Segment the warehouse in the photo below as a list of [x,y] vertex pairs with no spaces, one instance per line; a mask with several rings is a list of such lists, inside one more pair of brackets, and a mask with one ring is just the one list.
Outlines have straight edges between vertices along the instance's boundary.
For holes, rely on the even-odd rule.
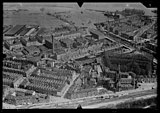
[[105,37],[102,33],[96,30],[92,29],[88,30],[91,32],[89,33],[93,35],[92,36],[96,39],[104,39]]
[[4,25],[3,28],[3,33],[7,32],[9,30],[13,27],[12,25],[6,26],[8,25]]
[[5,36],[14,36],[20,33],[25,27],[25,25],[17,25],[15,26],[11,29],[5,33]]
[[28,33],[31,29],[32,28],[24,28],[23,31],[18,35],[23,36]]

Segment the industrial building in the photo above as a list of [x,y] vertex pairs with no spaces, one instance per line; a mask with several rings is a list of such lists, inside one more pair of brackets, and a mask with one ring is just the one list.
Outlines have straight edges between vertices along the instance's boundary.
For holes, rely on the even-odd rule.
[[[34,22],[25,21],[25,23],[29,22],[28,25],[3,25],[3,37],[4,41],[3,44],[4,52],[7,56],[3,60],[3,68],[2,72],[3,80],[3,103],[6,108],[12,104],[16,109],[23,108],[43,108],[66,107],[75,106],[75,104],[80,104],[88,107],[93,106],[98,107],[95,105],[101,106],[104,101],[109,101],[121,99],[126,100],[133,96],[137,97],[141,96],[140,92],[144,89],[142,88],[135,90],[140,85],[151,83],[151,84],[156,83],[156,67],[152,66],[153,62],[157,63],[151,54],[151,58],[145,57],[146,53],[140,50],[144,47],[155,51],[157,46],[158,45],[151,44],[151,40],[145,43],[138,44],[134,41],[137,36],[140,40],[144,38],[148,38],[147,40],[153,37],[153,39],[157,38],[154,23],[148,31],[147,29],[144,35],[140,34],[141,29],[146,28],[146,30],[148,25],[152,24],[153,20],[149,17],[144,15],[144,11],[133,9],[126,9],[122,11],[109,12],[109,11],[92,10],[93,12],[89,14],[90,8],[87,12],[79,11],[80,15],[75,23],[72,19],[75,19],[73,11],[63,11],[57,12],[57,7],[55,13],[47,15],[50,16],[42,19],[52,19],[52,21],[41,21],[39,17],[44,17],[46,14],[32,13],[24,13],[31,15],[28,17],[37,16],[37,20],[33,18]],[[99,18],[94,17],[92,22],[92,16],[89,15],[94,13],[100,13],[93,16],[99,16]],[[21,10],[10,12],[14,15],[24,10]],[[40,12],[45,13],[44,8],[40,8]],[[57,22],[55,25],[47,26],[51,23]],[[86,27],[77,26],[78,24],[84,26],[89,25]],[[88,22],[80,22],[79,18],[81,21],[88,20]],[[10,18],[9,14],[7,13],[6,17]],[[88,16],[87,17],[81,19],[81,17]],[[66,16],[66,20],[62,18]],[[37,25],[29,25],[33,23]],[[152,85],[150,89],[154,89]],[[145,96],[147,93],[143,91]],[[142,82],[139,85],[138,82]]]
[[96,40],[104,39],[105,38],[104,34],[97,30],[93,29],[89,29],[90,34],[94,37],[92,38],[98,39]]
[[22,31],[22,33],[21,31],[19,35],[22,36],[23,36],[28,33],[31,29],[32,28],[24,28]]
[[39,43],[36,38],[32,37],[31,36],[28,40],[23,38],[21,38],[21,43],[25,46],[29,46],[42,45],[42,43]]
[[39,48],[38,48],[35,46],[27,46],[29,47],[24,47],[24,49],[22,51],[24,55],[30,55],[33,56],[31,55],[35,56],[40,54],[40,52]]
[[15,26],[8,31],[3,35],[7,36],[14,36],[19,34],[25,27],[25,25],[17,25]]
[[12,25],[6,26],[8,25],[4,25],[3,28],[3,34],[9,30],[13,27]]
[[23,47],[23,43],[22,45],[21,41],[17,40],[16,42],[14,39],[13,43],[10,43],[7,41],[4,42],[4,46],[8,49],[11,50],[15,49],[15,50]]

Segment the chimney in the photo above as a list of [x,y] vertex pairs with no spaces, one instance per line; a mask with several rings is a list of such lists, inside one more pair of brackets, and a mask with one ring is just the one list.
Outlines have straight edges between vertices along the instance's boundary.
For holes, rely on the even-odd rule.
[[120,63],[118,66],[118,71],[120,74]]
[[52,52],[54,55],[54,42],[53,39],[54,41],[53,37],[54,39],[53,35],[54,34],[51,35],[52,39]]

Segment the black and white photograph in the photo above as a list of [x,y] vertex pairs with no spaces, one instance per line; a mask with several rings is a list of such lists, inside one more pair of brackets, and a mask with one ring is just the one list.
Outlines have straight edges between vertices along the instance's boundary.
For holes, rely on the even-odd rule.
[[157,109],[157,44],[157,7],[148,8],[140,2],[112,2],[85,2],[80,5],[76,2],[13,2],[3,2],[3,47],[2,51],[4,56],[2,64],[2,109],[117,109]]

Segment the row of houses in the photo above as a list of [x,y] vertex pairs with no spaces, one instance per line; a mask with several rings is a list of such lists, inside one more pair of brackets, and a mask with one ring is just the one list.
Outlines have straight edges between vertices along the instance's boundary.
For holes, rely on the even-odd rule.
[[53,37],[57,40],[68,38],[70,39],[74,39],[81,36],[81,33],[77,31],[72,32],[66,33],[62,35],[56,35]]
[[10,73],[12,74],[3,72],[3,85],[8,85],[8,86],[16,88],[17,87],[21,84],[24,79],[22,75],[16,74],[14,74]]
[[27,89],[31,89],[37,92],[51,95],[58,96],[62,95],[62,93],[64,93],[65,88],[66,90],[67,85],[69,85],[72,79],[72,73],[68,72],[66,71],[68,70],[61,70],[63,69],[57,70],[59,69],[54,69],[51,71],[42,69],[40,70],[41,69],[37,70],[36,74],[32,74],[28,79],[28,81],[25,80],[25,83],[23,83],[19,86]]
[[84,98],[85,97],[98,95],[98,92],[96,88],[86,88],[88,89],[83,89],[79,91],[70,93],[71,94],[68,93],[66,98],[73,99],[80,98]]
[[5,97],[4,102],[9,103],[7,104],[17,105],[15,106],[20,105],[25,105],[39,103],[44,103],[49,102],[50,98],[49,96],[43,94],[39,95],[37,95],[32,91],[25,92],[25,94],[23,95],[24,92],[20,91],[19,92],[20,95],[16,95],[17,92],[18,94],[18,91],[15,92],[11,94],[9,94]]
[[25,64],[25,65],[19,62],[9,61],[3,61],[3,71],[9,72],[12,73],[22,73],[24,77],[26,76],[30,76],[31,74],[36,68],[34,65],[27,63],[29,64]]
[[146,22],[150,19],[145,19],[145,17],[144,16],[140,16],[134,15],[135,16],[131,16],[126,19],[128,20],[123,19],[123,21],[119,20],[110,22],[109,21],[104,23],[104,28],[110,32],[112,32],[116,34],[117,35],[119,35],[127,39],[133,40],[134,36],[135,36],[139,29],[140,28],[149,23],[150,22]]
[[142,10],[136,9],[132,9],[126,8],[120,13],[125,16],[136,15],[134,14],[139,15],[144,15],[146,13]]
[[80,58],[84,56],[89,55],[89,51],[95,53],[101,50],[101,48],[103,44],[104,43],[97,43],[97,44],[90,46],[87,48],[78,49],[77,51],[72,51],[74,52],[69,51],[64,54],[58,55],[57,58],[58,60],[67,61],[70,59],[75,59]]

